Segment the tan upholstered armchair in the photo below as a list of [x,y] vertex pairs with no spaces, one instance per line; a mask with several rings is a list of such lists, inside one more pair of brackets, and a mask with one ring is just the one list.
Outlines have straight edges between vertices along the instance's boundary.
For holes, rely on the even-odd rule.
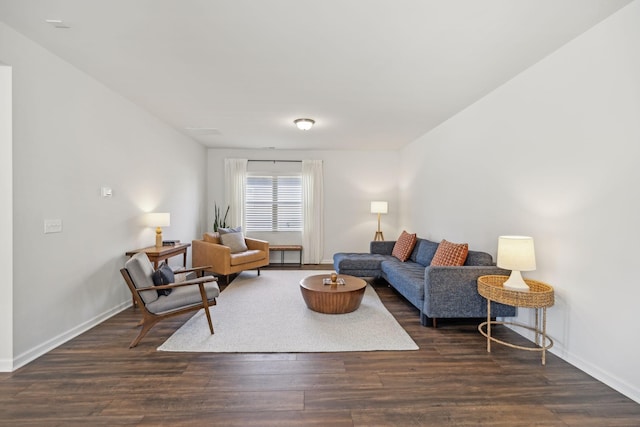
[[214,233],[206,232],[201,240],[196,240],[192,241],[192,263],[193,267],[204,266],[213,266],[206,271],[211,271],[217,274],[225,276],[227,284],[229,274],[237,273],[246,270],[257,269],[257,274],[260,275],[260,268],[269,264],[269,243],[265,241],[245,237],[244,240],[248,250],[242,252],[232,253],[231,248],[222,244],[218,233]]

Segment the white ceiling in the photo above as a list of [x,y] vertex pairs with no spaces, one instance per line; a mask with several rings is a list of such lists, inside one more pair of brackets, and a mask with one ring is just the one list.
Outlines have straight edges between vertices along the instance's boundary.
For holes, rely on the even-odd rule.
[[[300,149],[397,149],[416,139],[630,2],[626,0],[205,0],[0,0],[0,20],[170,124],[209,147]],[[295,128],[292,121],[302,116],[316,119],[316,126],[306,133]],[[62,19],[69,29],[56,29],[44,19]],[[215,132],[188,131],[184,128],[215,128]]]

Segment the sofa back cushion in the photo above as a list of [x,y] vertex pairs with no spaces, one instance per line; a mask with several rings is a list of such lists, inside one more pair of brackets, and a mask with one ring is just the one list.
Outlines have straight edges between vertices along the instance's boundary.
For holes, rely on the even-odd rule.
[[469,250],[464,265],[467,266],[494,266],[493,260],[491,255],[485,252]]
[[438,246],[438,243],[425,239],[418,238],[417,242],[411,257],[413,261],[418,263],[425,267],[429,266]]

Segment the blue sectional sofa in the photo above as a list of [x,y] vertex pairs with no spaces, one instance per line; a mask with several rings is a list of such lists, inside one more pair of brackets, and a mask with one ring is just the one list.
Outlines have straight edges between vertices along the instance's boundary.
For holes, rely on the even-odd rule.
[[[430,324],[436,327],[436,318],[487,318],[487,301],[477,293],[477,277],[484,275],[509,275],[509,271],[496,267],[489,253],[469,250],[464,265],[455,267],[429,266],[439,244],[419,237],[408,261],[402,262],[391,254],[396,241],[372,241],[370,245],[370,253],[335,253],[334,258],[334,268],[340,274],[345,274],[361,277],[383,278],[405,298],[420,310],[421,324],[425,326]],[[492,302],[491,311],[492,315],[498,317],[509,317],[517,315],[515,307]]]

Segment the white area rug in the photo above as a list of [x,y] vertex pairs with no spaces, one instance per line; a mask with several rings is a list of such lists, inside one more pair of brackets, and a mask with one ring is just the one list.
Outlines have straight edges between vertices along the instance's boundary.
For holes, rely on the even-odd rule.
[[367,286],[360,308],[352,313],[336,315],[316,313],[306,307],[299,288],[300,280],[309,275],[330,273],[321,271],[285,270],[263,270],[258,277],[255,271],[242,272],[219,296],[217,305],[211,308],[215,335],[210,335],[204,311],[199,311],[157,349],[163,351],[208,352],[249,352],[254,353],[277,352],[331,352],[393,350],[418,350],[417,345],[384,306],[371,286]]

